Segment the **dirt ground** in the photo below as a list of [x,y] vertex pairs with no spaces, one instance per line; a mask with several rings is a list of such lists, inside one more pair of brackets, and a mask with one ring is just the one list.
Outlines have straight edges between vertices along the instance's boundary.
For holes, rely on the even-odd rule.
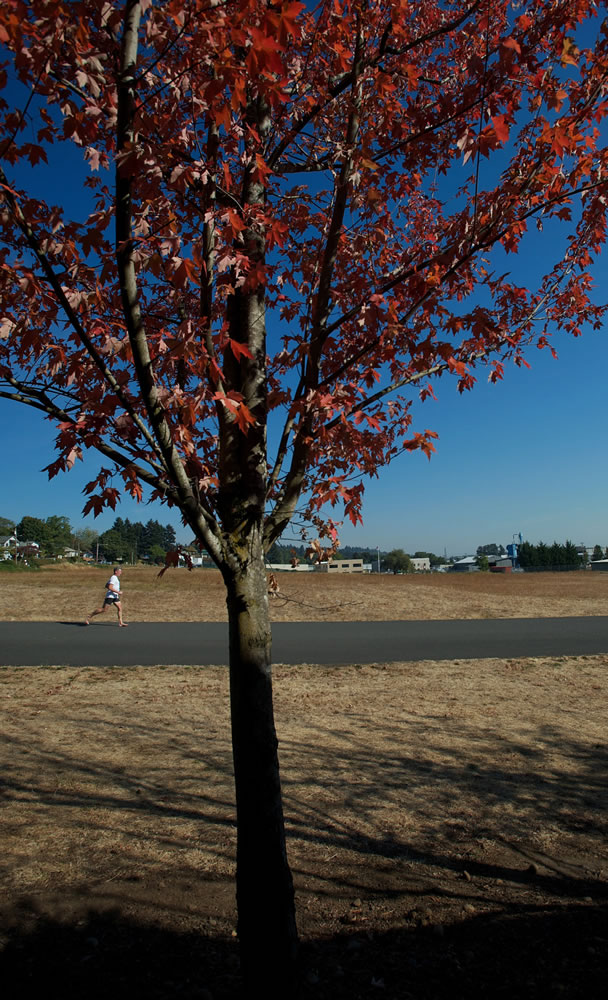
[[[608,970],[608,791],[606,780],[607,656],[410,663],[341,668],[275,667],[275,694],[290,860],[296,885],[304,1000],[489,998],[604,997]],[[233,880],[235,838],[227,676],[225,668],[115,668],[5,668],[0,671],[2,774],[1,924],[4,995],[11,999],[38,992],[50,998],[232,1000],[239,988]],[[583,573],[511,578],[363,578],[352,582],[326,577],[324,592],[291,575],[279,584],[291,600],[273,598],[273,614],[308,618],[304,604],[324,603],[318,614],[352,618],[515,616],[534,614],[606,614],[607,578]],[[144,569],[122,574],[133,619],[189,618],[203,599],[207,621],[224,616],[215,574],[177,572],[157,584]],[[99,593],[99,569],[0,578],[0,619],[58,617]]]

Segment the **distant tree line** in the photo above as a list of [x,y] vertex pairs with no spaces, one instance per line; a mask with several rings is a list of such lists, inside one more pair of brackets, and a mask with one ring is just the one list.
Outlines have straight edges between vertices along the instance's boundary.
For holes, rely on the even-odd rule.
[[476,553],[478,557],[483,556],[492,556],[501,557],[507,554],[506,550],[502,544],[492,543],[478,546]]
[[111,562],[129,561],[134,562],[140,559],[155,561],[163,561],[167,551],[176,547],[176,537],[174,528],[170,525],[161,525],[157,520],[150,520],[145,524],[118,517],[111,528],[99,536],[99,547],[105,559]]
[[541,541],[537,546],[525,541],[518,545],[518,561],[521,569],[580,569],[586,564],[586,556],[580,556],[576,545],[569,541],[562,544],[555,542],[550,546]]
[[48,557],[63,556],[66,549],[72,548],[82,555],[89,553],[109,562],[134,561],[140,559],[164,561],[165,553],[176,545],[175,531],[171,525],[161,525],[157,520],[150,520],[145,524],[127,519],[117,518],[111,528],[100,534],[89,527],[73,532],[68,517],[55,515],[44,519],[26,516],[16,525],[5,519],[0,519],[0,533],[9,535],[15,531],[19,542],[36,542],[40,548],[40,554]]
[[51,557],[63,554],[66,548],[72,544],[72,531],[69,519],[63,516],[53,515],[43,520],[34,517],[26,516],[16,525],[16,535],[20,542],[34,542],[38,544],[41,554]]

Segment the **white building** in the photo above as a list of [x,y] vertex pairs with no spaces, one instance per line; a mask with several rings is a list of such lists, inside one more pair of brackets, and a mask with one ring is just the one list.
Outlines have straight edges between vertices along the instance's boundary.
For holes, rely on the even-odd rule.
[[15,535],[5,536],[0,538],[0,558],[7,560],[14,559],[16,555],[18,558],[37,557],[40,555],[40,547],[37,542],[29,541],[19,541]]
[[17,545],[17,539],[15,535],[8,536],[4,536],[0,537],[0,550],[3,559],[9,559],[14,558]]
[[430,572],[430,557],[410,557],[410,561],[415,572]]
[[371,564],[364,564],[362,559],[345,559],[343,560],[331,560],[315,565],[314,569],[319,572],[338,573],[371,573],[372,568]]

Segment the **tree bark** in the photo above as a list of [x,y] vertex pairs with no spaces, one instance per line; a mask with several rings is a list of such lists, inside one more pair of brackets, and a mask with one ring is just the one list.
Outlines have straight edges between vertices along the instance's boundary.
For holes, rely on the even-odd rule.
[[278,757],[278,744],[274,722],[271,669],[271,641],[266,576],[262,545],[262,533],[260,525],[249,532],[249,557],[240,571],[233,572],[226,580],[229,623],[230,677],[232,733],[237,815],[237,887],[238,931],[246,996],[259,995],[283,1000],[296,995],[296,964],[298,940],[296,926],[293,882],[287,859]]

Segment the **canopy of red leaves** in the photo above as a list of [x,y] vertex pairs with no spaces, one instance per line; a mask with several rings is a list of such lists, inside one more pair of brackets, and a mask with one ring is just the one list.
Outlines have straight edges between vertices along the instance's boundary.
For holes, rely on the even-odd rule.
[[[433,451],[433,433],[411,427],[411,400],[432,395],[432,381],[443,374],[471,389],[479,366],[492,362],[491,379],[502,378],[505,360],[523,363],[524,349],[563,329],[575,335],[601,320],[603,304],[594,298],[591,269],[606,239],[608,33],[591,0],[509,3],[330,0],[317,6],[264,0],[132,0],[100,3],[95,0],[8,0],[0,7],[0,185],[0,391],[38,408],[61,424],[51,474],[68,467],[85,449],[97,449],[110,463],[90,485],[87,510],[117,503],[116,475],[134,496],[145,486],[179,508],[213,552],[240,472],[262,481],[268,544],[279,535],[302,502],[306,518],[338,503],[354,523],[361,519],[362,481],[405,450]],[[498,264],[544,230],[543,271],[534,283],[518,282]],[[59,200],[55,184],[66,146],[79,153],[89,204],[83,216],[67,181]]]

